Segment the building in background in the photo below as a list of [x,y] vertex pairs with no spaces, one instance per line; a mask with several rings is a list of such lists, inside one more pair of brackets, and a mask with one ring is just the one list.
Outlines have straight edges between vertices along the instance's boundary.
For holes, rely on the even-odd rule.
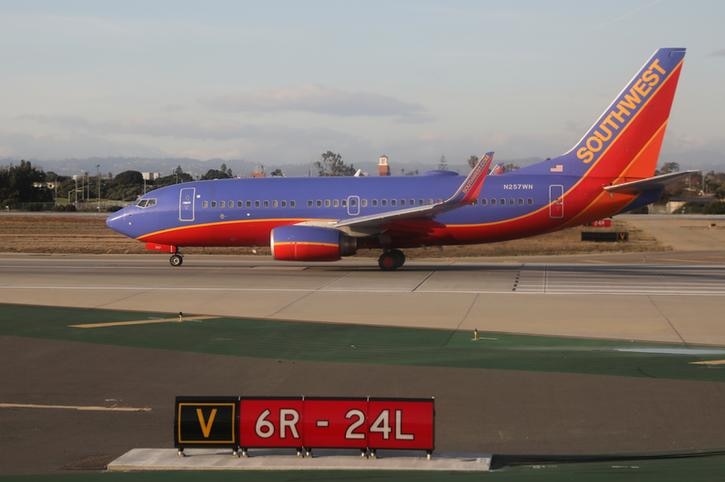
[[379,176],[390,176],[390,168],[388,162],[389,158],[385,155],[383,155],[379,157],[378,164],[378,172]]

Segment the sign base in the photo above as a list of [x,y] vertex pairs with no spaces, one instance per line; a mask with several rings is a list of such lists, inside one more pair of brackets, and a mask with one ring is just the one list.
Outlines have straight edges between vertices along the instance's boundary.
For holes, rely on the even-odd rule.
[[133,449],[112,462],[106,467],[110,471],[167,471],[190,470],[198,471],[215,470],[379,470],[392,471],[396,470],[417,471],[488,471],[490,467],[491,455],[476,455],[468,456],[440,454],[437,451],[429,461],[419,452],[411,452],[410,457],[398,451],[378,451],[376,458],[364,458],[349,452],[317,450],[314,457],[297,457],[286,452],[265,450],[250,450],[250,457],[235,457],[230,450],[210,449],[184,449],[185,456],[179,456],[176,449]]

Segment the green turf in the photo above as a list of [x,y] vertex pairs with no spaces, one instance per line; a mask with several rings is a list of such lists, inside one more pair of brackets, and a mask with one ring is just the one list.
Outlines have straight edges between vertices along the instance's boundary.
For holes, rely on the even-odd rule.
[[666,348],[674,345],[637,342],[483,333],[480,341],[472,342],[470,332],[443,330],[381,327],[236,318],[221,318],[199,321],[86,329],[70,328],[71,324],[150,319],[173,316],[167,314],[0,304],[0,335],[8,335],[190,352],[275,359],[382,364],[549,371],[643,377],[725,381],[725,367],[690,365],[692,361],[725,358],[725,353],[712,355],[681,355],[623,352],[616,350],[623,348]]
[[386,482],[430,482],[439,481],[462,482],[476,481],[505,482],[565,481],[588,482],[626,481],[651,482],[707,482],[725,480],[725,456],[715,456],[679,459],[651,460],[632,462],[608,462],[512,467],[486,473],[411,472],[343,471],[268,471],[220,472],[188,472],[82,473],[0,477],[0,482],[14,480],[27,482],[66,481],[93,482],[168,482],[222,482],[242,480],[269,482],[293,482],[363,481]]

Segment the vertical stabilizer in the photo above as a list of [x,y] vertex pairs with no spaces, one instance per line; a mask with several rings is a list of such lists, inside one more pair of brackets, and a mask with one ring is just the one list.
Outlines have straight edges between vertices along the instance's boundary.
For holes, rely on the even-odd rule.
[[645,178],[654,174],[663,138],[686,50],[682,48],[663,48],[657,50],[636,74],[570,151],[556,158],[527,167],[526,172],[564,174],[578,177],[592,175],[613,180],[619,178]]

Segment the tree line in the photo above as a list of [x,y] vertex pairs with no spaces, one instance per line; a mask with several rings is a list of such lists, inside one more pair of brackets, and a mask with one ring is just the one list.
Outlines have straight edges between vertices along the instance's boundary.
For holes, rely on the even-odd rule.
[[[141,172],[133,170],[123,171],[114,176],[109,173],[105,175],[61,176],[52,171],[47,172],[32,165],[29,161],[22,160],[18,163],[0,167],[0,207],[7,209],[14,209],[28,203],[40,205],[47,202],[63,209],[71,209],[78,203],[93,201],[100,199],[127,202],[133,201],[146,190],[194,180],[193,176],[178,166],[170,174],[145,182]],[[675,198],[699,196],[722,201],[725,197],[725,173],[712,171],[699,175],[695,175],[668,186],[663,196],[663,202]],[[341,154],[329,150],[321,154],[320,159],[313,164],[319,176],[352,176],[356,171],[354,165],[345,163]],[[210,169],[197,179],[204,180],[234,178],[234,172],[223,162],[220,167]],[[655,173],[662,174],[681,170],[677,162],[666,162]],[[502,167],[501,173],[518,169],[517,165],[509,163]],[[465,162],[472,167],[479,159],[472,154]],[[716,206],[704,206],[706,210],[725,209],[725,205],[721,202]],[[446,156],[441,156],[438,168],[447,168]],[[269,175],[283,176],[281,169],[274,169]],[[265,174],[262,166],[253,176]],[[692,212],[698,206],[692,206],[688,212]],[[406,174],[417,174],[416,170]]]

